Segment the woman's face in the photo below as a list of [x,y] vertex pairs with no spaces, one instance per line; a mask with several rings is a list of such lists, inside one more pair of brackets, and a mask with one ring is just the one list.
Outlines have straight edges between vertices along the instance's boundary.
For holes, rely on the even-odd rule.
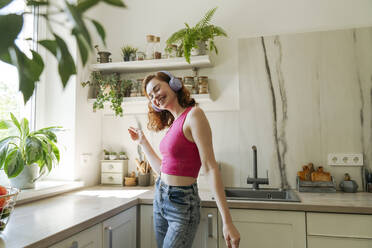
[[170,87],[168,83],[163,81],[156,78],[154,78],[147,84],[146,89],[147,95],[148,95],[151,102],[157,107],[161,109],[165,109],[170,106],[170,102],[171,104],[176,98],[177,100],[176,94]]

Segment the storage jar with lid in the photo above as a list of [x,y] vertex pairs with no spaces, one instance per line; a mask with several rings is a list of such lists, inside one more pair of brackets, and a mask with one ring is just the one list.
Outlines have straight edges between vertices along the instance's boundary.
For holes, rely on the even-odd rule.
[[190,93],[190,95],[193,91],[194,85],[194,78],[191,76],[185,76],[184,79],[184,85],[186,88]]
[[208,77],[206,76],[199,76],[198,79],[199,94],[208,94]]

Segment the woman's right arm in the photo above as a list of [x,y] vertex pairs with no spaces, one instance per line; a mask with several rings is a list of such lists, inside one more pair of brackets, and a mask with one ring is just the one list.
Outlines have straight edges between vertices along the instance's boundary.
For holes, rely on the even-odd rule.
[[149,161],[150,165],[154,171],[158,174],[160,174],[161,160],[157,154],[155,152],[145,136],[142,130],[136,128],[130,127],[128,130],[131,137],[133,141],[136,141],[140,146],[141,144],[142,149],[144,152],[148,161]]

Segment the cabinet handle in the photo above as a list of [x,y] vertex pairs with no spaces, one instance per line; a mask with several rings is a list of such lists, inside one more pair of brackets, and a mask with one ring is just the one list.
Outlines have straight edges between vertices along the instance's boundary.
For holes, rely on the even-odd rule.
[[112,230],[111,226],[109,226],[104,228],[108,231],[109,235],[109,248],[112,248]]
[[213,238],[213,214],[209,214],[207,215],[208,221],[208,236],[209,238]]
[[110,177],[107,178],[112,181],[114,179],[111,175]]
[[73,241],[70,247],[71,248],[78,248],[78,242],[77,241]]

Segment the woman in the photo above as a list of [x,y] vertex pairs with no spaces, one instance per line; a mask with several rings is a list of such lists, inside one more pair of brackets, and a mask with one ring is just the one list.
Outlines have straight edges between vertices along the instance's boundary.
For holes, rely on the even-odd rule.
[[167,132],[160,144],[160,151],[162,155],[162,159],[156,154],[141,130],[130,126],[128,130],[132,139],[141,145],[151,166],[160,176],[156,183],[156,188],[154,202],[154,222],[156,238],[158,247],[191,247],[200,219],[200,200],[196,182],[201,165],[204,166],[205,173],[211,185],[223,222],[223,232],[227,247],[239,247],[240,234],[233,224],[227,205],[220,173],[214,156],[211,131],[208,121],[202,109],[196,107],[194,99],[190,98],[190,94],[183,85],[181,81],[168,72],[162,71],[146,77],[143,84],[145,89],[146,95],[150,101],[148,115],[149,119],[148,128],[155,131],[159,131],[169,127]]

